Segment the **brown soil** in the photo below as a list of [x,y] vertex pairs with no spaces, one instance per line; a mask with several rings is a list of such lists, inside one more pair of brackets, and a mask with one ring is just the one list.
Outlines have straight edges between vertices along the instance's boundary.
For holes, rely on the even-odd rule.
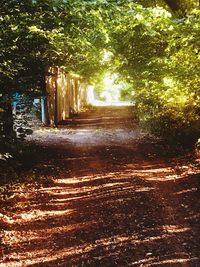
[[114,266],[200,266],[200,202],[199,198],[200,182],[200,173],[197,162],[193,160],[190,154],[184,154],[179,149],[173,150],[168,146],[144,133],[138,128],[137,123],[133,120],[130,107],[107,108],[101,107],[82,114],[76,118],[65,123],[58,129],[41,129],[35,132],[28,142],[36,144],[40,147],[40,153],[33,155],[29,160],[36,162],[27,175],[42,182],[42,187],[36,183],[11,187],[1,205],[1,221],[2,255],[0,263],[1,267],[28,266],[32,267],[81,266],[101,267]]

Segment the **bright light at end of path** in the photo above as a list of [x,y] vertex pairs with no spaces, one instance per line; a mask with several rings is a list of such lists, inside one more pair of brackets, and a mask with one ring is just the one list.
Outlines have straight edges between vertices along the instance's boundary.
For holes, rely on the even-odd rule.
[[103,81],[104,87],[102,91],[99,96],[97,95],[95,91],[95,87],[91,85],[89,87],[88,85],[87,96],[87,102],[92,105],[95,106],[130,106],[133,104],[129,101],[122,101],[121,98],[121,91],[122,91],[124,87],[124,83],[122,82],[116,83],[117,78],[118,78],[117,74],[112,74],[108,73],[104,75]]
[[114,85],[114,82],[117,77],[117,75],[113,74],[115,75],[106,75],[104,79],[104,81],[105,89],[109,87],[109,88],[112,87],[116,87],[116,85]]
[[122,88],[121,85],[115,83],[115,82],[117,78],[117,74],[109,74],[109,73],[105,75],[104,80],[104,89],[102,93],[101,92],[101,97],[106,100],[104,101],[108,103],[115,102],[120,102],[120,93]]

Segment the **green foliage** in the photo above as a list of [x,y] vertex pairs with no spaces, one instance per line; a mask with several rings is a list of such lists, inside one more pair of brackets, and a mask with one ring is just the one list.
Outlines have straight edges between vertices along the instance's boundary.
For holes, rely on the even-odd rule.
[[34,91],[45,89],[44,82],[44,70],[45,66],[54,64],[60,66],[64,66],[67,70],[74,71],[88,78],[96,71],[101,62],[102,54],[101,48],[105,46],[106,34],[99,9],[93,9],[93,6],[84,4],[84,1],[55,1],[23,1],[11,0],[1,7],[0,14],[0,24],[1,28],[0,45],[0,56],[2,63],[0,67],[0,78],[2,84],[6,91],[11,90]]
[[130,84],[125,83],[124,82],[123,87],[120,93],[120,100],[123,101],[130,101],[130,100],[134,101],[133,96],[134,92],[132,90],[132,85]]
[[162,8],[145,8],[139,5],[132,3],[123,6],[118,13],[114,23],[110,26],[112,27],[110,44],[113,48],[114,59],[116,66],[116,71],[121,74],[121,78],[129,82],[132,86],[129,92],[136,104],[142,125],[157,134],[166,138],[183,141],[189,137],[196,138],[200,133],[200,97],[199,86],[200,82],[199,75],[200,70],[199,39],[200,15],[199,10],[190,11],[190,15],[182,19],[178,19],[174,17],[167,11]]

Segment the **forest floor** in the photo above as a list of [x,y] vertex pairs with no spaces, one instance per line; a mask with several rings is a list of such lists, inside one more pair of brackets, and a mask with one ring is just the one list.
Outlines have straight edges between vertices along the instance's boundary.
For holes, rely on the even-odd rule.
[[26,143],[32,148],[36,146],[27,159],[27,166],[31,162],[33,166],[26,173],[27,179],[31,177],[29,183],[9,186],[0,201],[1,239],[1,252],[0,267],[50,267],[63,266],[61,267],[83,266],[99,267],[116,266],[200,266],[200,173],[199,164],[193,157],[192,153],[177,148],[173,149],[163,142],[144,133],[132,118],[131,107],[99,107],[83,113],[56,129],[43,128],[36,130]]

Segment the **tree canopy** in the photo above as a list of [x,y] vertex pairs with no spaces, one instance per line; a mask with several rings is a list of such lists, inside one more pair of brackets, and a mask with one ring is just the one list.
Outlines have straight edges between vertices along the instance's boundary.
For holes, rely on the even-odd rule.
[[160,135],[177,136],[184,134],[185,137],[193,132],[199,133],[199,74],[199,25],[199,9],[193,9],[188,15],[183,18],[176,17],[173,14],[161,7],[144,8],[143,6],[132,3],[127,3],[116,12],[115,19],[113,19],[111,35],[111,47],[113,54],[113,59],[116,63],[115,66],[119,74],[132,85],[132,93],[138,107],[141,121],[150,129]]
[[65,67],[67,70],[79,72],[81,74],[87,73],[87,75],[92,74],[98,67],[101,60],[102,50],[106,39],[105,34],[106,34],[100,14],[98,9],[93,9],[87,5],[82,1],[20,1],[12,0],[14,1],[7,1],[0,12],[1,34],[1,66],[0,73],[2,86],[10,89],[19,90],[37,90],[37,88],[44,88],[44,70],[45,66],[54,64]]

